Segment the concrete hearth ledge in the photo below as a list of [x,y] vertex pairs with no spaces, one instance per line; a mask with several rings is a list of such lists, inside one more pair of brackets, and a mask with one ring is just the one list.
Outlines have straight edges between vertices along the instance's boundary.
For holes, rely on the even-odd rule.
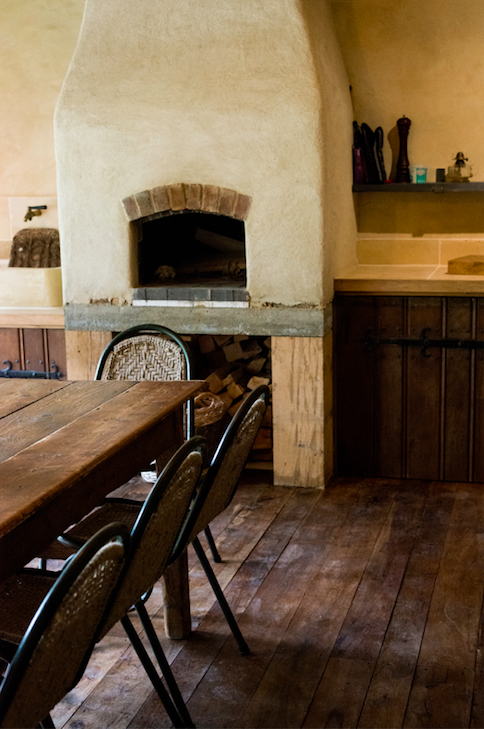
[[254,336],[322,337],[332,329],[332,305],[323,309],[314,307],[291,307],[277,306],[238,308],[222,308],[188,307],[183,308],[156,306],[118,306],[106,304],[68,304],[64,308],[66,330],[100,331],[121,331],[129,327],[144,323],[162,324],[182,334],[246,334]]

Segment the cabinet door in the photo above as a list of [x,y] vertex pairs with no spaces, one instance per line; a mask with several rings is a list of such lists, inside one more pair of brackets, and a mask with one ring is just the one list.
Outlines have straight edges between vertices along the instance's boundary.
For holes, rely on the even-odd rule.
[[[335,381],[336,461],[338,475],[348,475],[484,482],[484,350],[479,348],[484,339],[484,300],[466,297],[403,297],[339,296],[335,302]],[[478,341],[478,348],[451,346],[455,341]],[[425,349],[417,344],[424,337],[441,343]]]
[[58,370],[61,374],[60,379],[66,379],[66,366],[65,333],[62,329],[28,329],[0,328],[0,368],[5,368],[5,364],[1,364],[7,360],[11,363],[12,369],[29,371],[48,372],[53,370],[53,364],[57,365]]

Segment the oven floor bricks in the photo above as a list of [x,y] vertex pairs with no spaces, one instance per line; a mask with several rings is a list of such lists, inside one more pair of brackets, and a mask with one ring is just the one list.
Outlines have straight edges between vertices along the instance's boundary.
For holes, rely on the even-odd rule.
[[[272,337],[272,391],[274,456],[274,484],[279,485],[324,488],[333,472],[332,382],[332,332],[322,337]],[[111,335],[109,331],[82,331],[66,330],[67,375],[69,379],[93,379],[98,360]]]

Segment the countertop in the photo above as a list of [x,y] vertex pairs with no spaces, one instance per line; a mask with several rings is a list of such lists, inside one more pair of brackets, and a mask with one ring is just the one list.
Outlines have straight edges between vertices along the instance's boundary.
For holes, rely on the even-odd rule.
[[5,328],[45,328],[47,329],[64,328],[64,316],[63,307],[0,307],[0,327]]
[[402,294],[459,296],[484,296],[484,276],[472,275],[455,275],[447,273],[447,266],[423,265],[358,265],[334,279],[335,292]]

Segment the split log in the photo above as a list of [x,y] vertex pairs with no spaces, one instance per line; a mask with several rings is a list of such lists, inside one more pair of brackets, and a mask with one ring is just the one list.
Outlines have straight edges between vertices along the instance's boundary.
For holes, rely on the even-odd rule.
[[223,390],[224,386],[223,381],[219,378],[215,372],[214,372],[204,379],[209,384],[209,389],[213,394],[217,394]]
[[256,375],[260,373],[264,367],[266,363],[267,359],[266,357],[257,357],[257,358],[250,360],[246,366],[247,370],[252,374]]
[[239,342],[234,342],[223,347],[223,351],[227,362],[234,362],[237,360],[245,358],[244,351],[241,346]]
[[260,428],[253,446],[253,450],[264,450],[272,448],[272,429],[267,427],[262,427]]
[[198,339],[199,348],[201,353],[204,354],[215,351],[217,346],[212,335],[201,335]]
[[250,390],[254,390],[258,387],[262,385],[269,385],[270,383],[270,378],[263,377],[253,376],[249,381],[247,384],[248,389]]
[[235,400],[239,398],[243,395],[245,391],[244,388],[234,382],[228,385],[226,389],[227,389],[227,392],[233,400]]
[[223,347],[226,344],[230,342],[233,338],[231,335],[213,335],[213,339],[219,347]]

